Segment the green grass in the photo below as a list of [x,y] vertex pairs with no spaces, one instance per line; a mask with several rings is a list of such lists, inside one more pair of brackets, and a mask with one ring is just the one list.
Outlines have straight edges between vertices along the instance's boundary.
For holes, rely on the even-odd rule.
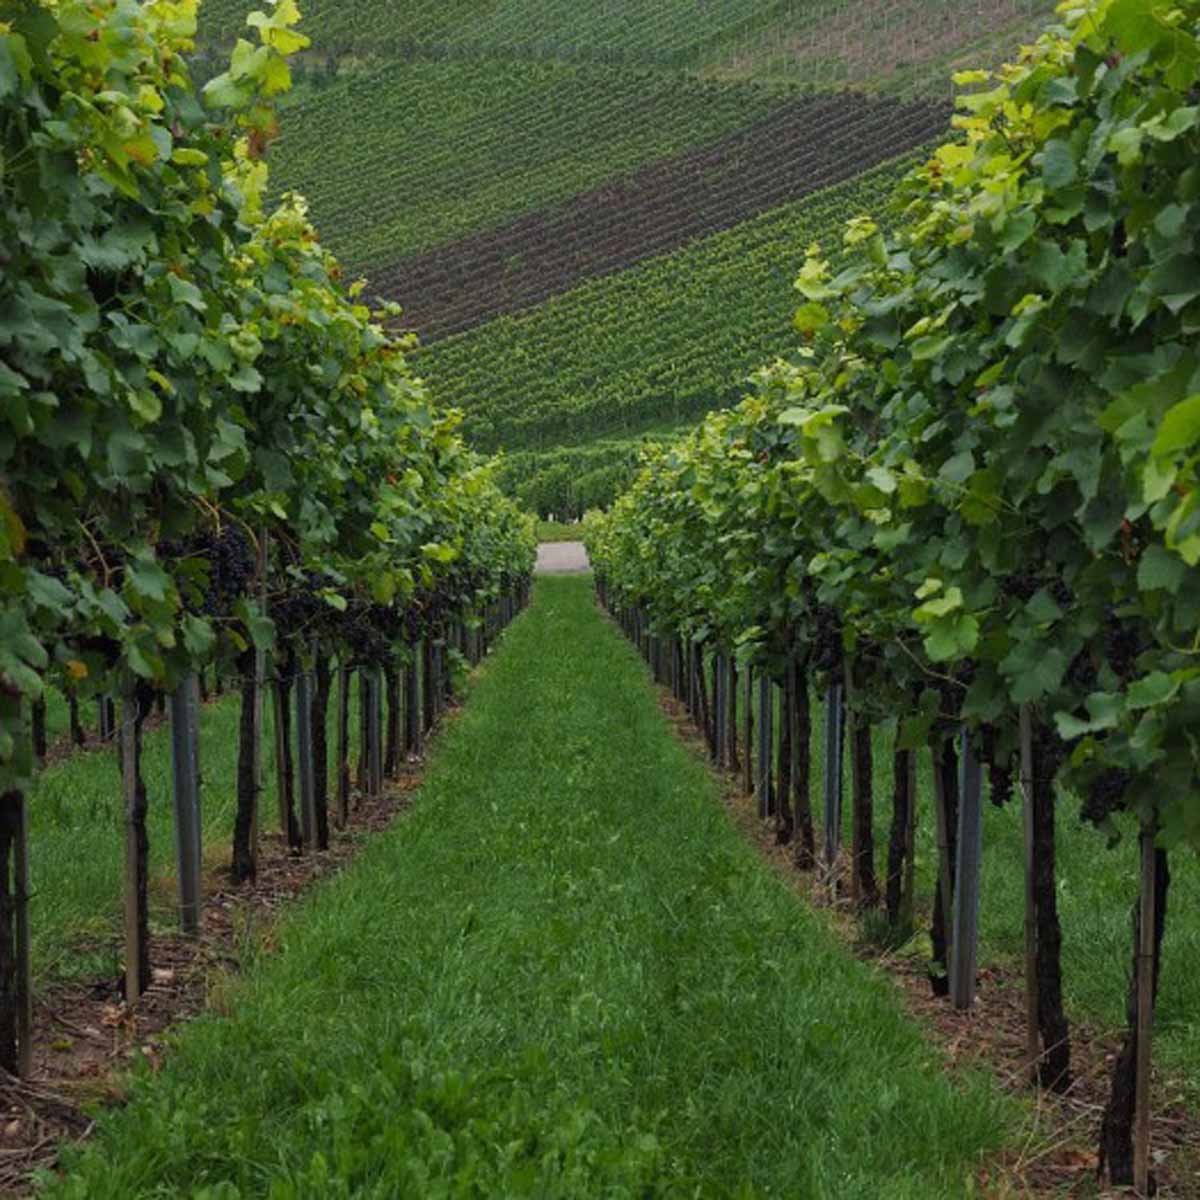
[[542,520],[538,524],[538,542],[560,542],[580,540],[581,535],[580,526],[576,523]]
[[951,1083],[886,981],[851,957],[729,824],[710,773],[670,733],[636,654],[595,612],[587,579],[540,580],[533,610],[519,619],[479,678],[464,712],[441,739],[414,808],[338,878],[318,888],[282,926],[280,952],[260,961],[233,994],[228,1018],[204,1017],[182,1031],[162,1073],[136,1082],[127,1108],[104,1115],[96,1145],[68,1156],[73,1178],[50,1194],[82,1198],[184,1195],[212,1197],[597,1196],[963,1197],[983,1155],[1012,1133],[1015,1107],[975,1076]]
[[272,147],[270,160],[274,190],[297,189],[307,197],[324,242],[350,267],[376,269],[400,258],[564,200],[653,161],[717,139],[764,116],[784,98],[750,85],[720,85],[672,75],[597,66],[483,61],[399,63],[343,80],[286,109],[281,139]]
[[497,319],[461,335],[440,341],[414,355],[415,368],[428,380],[439,403],[464,409],[468,437],[480,447],[543,451],[605,437],[633,436],[646,429],[674,425],[741,399],[749,373],[776,355],[788,353],[797,343],[792,319],[797,303],[794,281],[810,243],[820,241],[831,254],[839,249],[845,220],[864,213],[882,214],[909,157],[624,271],[591,281],[536,308]]

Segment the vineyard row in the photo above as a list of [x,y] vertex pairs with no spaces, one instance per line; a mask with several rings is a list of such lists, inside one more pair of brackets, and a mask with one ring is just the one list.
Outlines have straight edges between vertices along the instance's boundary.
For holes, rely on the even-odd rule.
[[[905,217],[890,231],[865,214],[848,221],[838,261],[812,245],[796,280],[798,349],[755,372],[753,394],[671,447],[648,449],[633,487],[584,526],[604,598],[642,633],[744,662],[798,703],[812,685],[830,695],[833,719],[845,694],[856,731],[898,717],[898,753],[930,746],[941,780],[935,808],[943,857],[933,932],[935,980],[954,970],[948,921],[965,864],[948,853],[956,810],[962,837],[977,843],[977,777],[950,769],[957,750],[993,771],[993,797],[1003,801],[1019,776],[1026,804],[1027,962],[1031,1056],[1040,1084],[1061,1090],[1071,1078],[1071,1042],[1062,1004],[1061,943],[1055,880],[1056,789],[1082,798],[1082,816],[1114,839],[1134,827],[1141,847],[1127,1038],[1114,1066],[1098,1155],[1112,1182],[1149,1188],[1150,1046],[1174,850],[1200,847],[1200,760],[1193,732],[1200,715],[1200,424],[1197,257],[1200,240],[1200,109],[1192,102],[1200,55],[1200,2],[1169,9],[1155,0],[1143,20],[1118,3],[1074,11],[1002,72],[962,78],[985,89],[963,99],[955,123],[962,135],[911,169],[898,192]],[[858,897],[871,908],[879,897],[860,838],[851,863]],[[783,815],[782,835],[812,858],[812,834],[802,812]],[[764,816],[774,812],[766,754],[759,774]],[[902,815],[907,763],[896,753],[894,791]]]

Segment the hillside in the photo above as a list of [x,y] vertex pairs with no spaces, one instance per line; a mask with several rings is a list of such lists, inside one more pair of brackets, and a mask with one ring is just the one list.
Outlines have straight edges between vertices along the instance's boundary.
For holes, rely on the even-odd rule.
[[[641,0],[637,3],[579,4],[568,0],[432,0],[310,0],[304,7],[306,28],[318,54],[346,59],[403,60],[504,59],[578,61],[689,69],[740,77],[771,77],[818,85],[916,90],[946,95],[948,71],[963,53],[999,62],[1054,8],[1053,0]],[[206,43],[227,44],[240,30],[257,0],[203,0],[201,36]]]
[[783,108],[787,98],[750,85],[723,86],[676,75],[559,64],[519,64],[499,62],[397,64],[350,78],[286,113],[282,137],[272,149],[272,167],[280,185],[299,189],[308,197],[332,247],[352,266],[370,268],[421,252],[588,191],[652,163],[710,144]]
[[[639,439],[643,431],[679,424],[741,397],[750,371],[793,346],[794,279],[807,246],[816,240],[836,253],[845,219],[884,208],[907,159],[903,159],[627,270],[587,283],[528,312],[505,316],[417,352],[414,364],[444,402],[464,409],[468,439],[483,448],[522,451],[529,498],[552,495],[538,506],[560,512],[573,510],[580,492],[571,481],[621,460],[612,447],[612,438]],[[608,449],[599,463],[592,459],[591,443],[605,439]],[[563,490],[554,491],[540,478],[543,467]],[[542,464],[534,451],[549,454]]]

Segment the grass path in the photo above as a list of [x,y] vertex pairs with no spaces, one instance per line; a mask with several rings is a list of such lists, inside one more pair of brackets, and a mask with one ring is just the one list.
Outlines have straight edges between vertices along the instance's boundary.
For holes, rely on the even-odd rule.
[[76,1173],[53,1194],[73,1197],[198,1196],[207,1200],[427,1196],[964,1197],[984,1151],[1004,1140],[1015,1111],[981,1079],[951,1084],[883,981],[850,957],[730,827],[709,772],[671,736],[637,656],[594,610],[586,577],[539,581],[532,610],[518,620],[475,683],[468,705],[442,736],[414,808],[341,876],[315,891],[279,931],[279,952],[262,958],[234,990],[227,1016],[208,1015],[183,1030],[163,1072],[134,1082],[129,1106],[104,1116],[98,1141],[71,1163]]

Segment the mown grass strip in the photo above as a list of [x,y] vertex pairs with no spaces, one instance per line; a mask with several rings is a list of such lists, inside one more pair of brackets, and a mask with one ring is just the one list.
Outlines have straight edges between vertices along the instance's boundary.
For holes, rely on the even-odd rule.
[[884,980],[846,955],[832,935],[761,862],[724,816],[713,777],[670,733],[636,654],[595,612],[587,578],[541,579],[533,610],[514,625],[439,745],[414,809],[339,878],[318,889],[282,928],[280,953],[259,962],[235,993],[229,1017],[207,1016],[183,1031],[163,1073],[135,1085],[129,1106],[103,1118],[99,1143],[70,1161],[75,1174],[52,1194],[94,1198],[161,1195],[307,1197],[430,1195],[916,1197],[965,1195],[983,1152],[1003,1140],[1014,1110],[982,1079],[948,1080]]

